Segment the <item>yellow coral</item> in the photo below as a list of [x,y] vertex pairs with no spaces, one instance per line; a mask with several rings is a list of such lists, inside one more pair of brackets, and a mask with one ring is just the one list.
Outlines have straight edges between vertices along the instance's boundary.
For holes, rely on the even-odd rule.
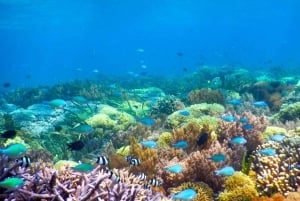
[[186,182],[175,188],[171,188],[170,190],[172,194],[177,193],[188,188],[192,188],[193,189],[197,192],[197,196],[192,200],[195,201],[209,201],[213,200],[213,191],[206,183],[202,182],[196,182],[194,183],[190,182]]
[[275,134],[286,134],[287,132],[288,131],[284,128],[273,126],[268,126],[264,132],[263,131],[263,135],[262,133],[264,139],[268,139],[271,136]]
[[67,167],[72,167],[78,165],[78,163],[73,161],[65,160],[61,160],[57,161],[54,165],[54,168],[59,171],[65,170],[63,169]]
[[240,172],[236,172],[235,174],[227,178],[225,182],[225,190],[221,193],[219,194],[218,199],[220,201],[250,201],[254,198],[258,196],[258,193],[255,187],[255,184],[253,180],[248,176]]
[[101,114],[97,114],[86,120],[86,121],[90,126],[94,127],[98,127],[111,128],[115,125],[115,121],[112,120],[108,115],[100,113]]
[[124,146],[116,150],[116,154],[118,154],[124,156],[128,156],[130,153],[130,146]]
[[26,144],[23,139],[22,139],[18,136],[14,137],[16,138],[11,139],[7,139],[7,140],[4,144],[5,147],[10,146],[8,145],[19,143],[24,145],[25,147],[30,148],[30,145]]
[[161,147],[169,147],[170,143],[171,145],[172,134],[169,132],[165,132],[161,133],[157,142],[158,146]]

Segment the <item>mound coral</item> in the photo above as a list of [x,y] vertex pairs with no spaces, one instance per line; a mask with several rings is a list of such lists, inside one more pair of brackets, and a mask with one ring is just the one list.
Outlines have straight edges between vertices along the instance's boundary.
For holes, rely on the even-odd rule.
[[254,198],[258,196],[258,193],[255,187],[255,183],[251,178],[244,174],[240,172],[236,172],[236,173],[229,177],[225,180],[225,190],[221,193],[219,194],[218,199],[220,201],[250,201]]
[[225,100],[224,96],[220,90],[202,89],[198,89],[200,90],[192,90],[188,95],[188,99],[191,104],[204,103],[217,103],[223,105],[225,104]]
[[298,119],[299,119],[300,115],[300,102],[295,102],[297,103],[290,104],[286,104],[282,106],[279,112],[275,114],[273,118],[276,119],[277,119],[284,123],[284,122],[289,121],[294,121]]

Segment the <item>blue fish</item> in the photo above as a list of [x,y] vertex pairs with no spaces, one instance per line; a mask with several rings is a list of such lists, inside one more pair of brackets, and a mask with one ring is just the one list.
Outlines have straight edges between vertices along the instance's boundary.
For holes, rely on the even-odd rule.
[[225,115],[221,116],[221,119],[227,122],[234,122],[235,121],[235,117],[232,115]]
[[165,171],[173,173],[179,173],[183,171],[183,166],[179,164],[178,164],[165,168]]
[[240,105],[241,104],[241,100],[239,99],[230,99],[225,101],[227,102],[225,103],[235,105]]
[[171,145],[174,147],[177,148],[182,148],[183,149],[188,147],[188,142],[186,141],[179,141]]
[[243,145],[243,144],[247,143],[247,141],[244,137],[240,136],[238,137],[233,137],[230,141],[230,143],[235,144]]
[[88,102],[88,101],[85,97],[81,96],[74,96],[72,99],[75,103],[80,104],[87,104]]
[[276,150],[272,148],[265,148],[258,151],[261,155],[262,154],[268,156],[274,156],[276,154]]
[[239,120],[239,122],[243,123],[247,123],[248,122],[248,118],[246,117],[241,117]]
[[147,126],[154,126],[155,124],[155,120],[153,118],[145,117],[143,118],[137,120],[137,121]]
[[257,107],[261,108],[268,107],[268,104],[264,101],[255,101],[257,102],[253,102],[253,104],[256,108]]
[[272,141],[281,142],[285,139],[286,136],[282,134],[275,134],[270,137],[270,138]]
[[67,104],[65,100],[61,99],[54,99],[50,101],[47,103],[53,107],[58,108],[64,108]]
[[206,158],[215,162],[224,162],[226,160],[226,156],[222,154],[214,154],[214,155],[208,158]]
[[189,116],[190,114],[190,112],[186,110],[183,110],[179,111],[179,114],[183,116]]
[[146,147],[151,148],[156,148],[157,147],[157,143],[154,141],[150,140],[148,141],[144,141],[140,142],[140,144]]
[[246,124],[242,126],[243,129],[248,130],[252,130],[254,128],[253,124]]
[[229,176],[233,175],[235,172],[234,168],[231,166],[226,166],[222,168],[214,171],[216,175]]
[[190,188],[188,188],[173,195],[172,197],[175,201],[176,199],[183,200],[191,200],[195,198],[197,194],[197,193],[194,189]]
[[85,134],[87,135],[92,133],[94,132],[94,128],[89,125],[85,124],[80,124],[82,125],[79,125],[73,128],[72,131],[77,132],[75,133]]

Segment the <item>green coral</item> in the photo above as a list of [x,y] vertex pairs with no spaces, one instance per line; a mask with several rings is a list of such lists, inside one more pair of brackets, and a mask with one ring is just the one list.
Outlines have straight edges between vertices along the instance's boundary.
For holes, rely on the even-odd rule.
[[108,115],[100,113],[101,114],[97,114],[86,120],[87,123],[91,126],[96,128],[99,127],[108,128],[112,128],[115,124],[116,122],[111,119]]
[[161,133],[157,142],[157,143],[159,147],[169,147],[170,143],[171,145],[172,138],[172,134],[169,132],[164,132],[162,133]]
[[225,190],[219,194],[218,199],[220,201],[251,201],[253,198],[258,196],[258,193],[255,186],[255,182],[248,176],[240,172],[236,172],[235,174],[227,178],[225,182]]
[[295,103],[287,105],[283,105],[278,113],[277,113],[272,117],[275,119],[277,119],[281,121],[282,122],[290,121],[294,121],[298,119],[299,119],[300,115],[300,102],[295,102]]
[[204,103],[200,103],[202,104],[197,104],[191,105],[191,106],[187,108],[190,112],[191,110],[191,115],[193,115],[195,117],[199,117],[203,115],[207,115],[218,116],[224,113],[225,111],[225,110],[224,106],[221,105],[216,103],[210,104]]

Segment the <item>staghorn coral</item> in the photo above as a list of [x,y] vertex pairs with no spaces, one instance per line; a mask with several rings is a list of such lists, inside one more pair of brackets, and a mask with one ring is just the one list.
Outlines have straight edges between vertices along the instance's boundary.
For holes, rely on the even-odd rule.
[[188,99],[191,104],[204,103],[217,103],[223,105],[225,104],[225,100],[224,96],[220,90],[203,89],[199,89],[197,90],[192,90],[188,95]]
[[193,182],[195,183],[189,182],[184,182],[186,183],[182,183],[180,186],[176,187],[170,189],[170,193],[173,194],[177,193],[188,188],[192,188],[193,189],[197,192],[197,196],[192,200],[197,201],[212,201],[213,199],[213,191],[206,183],[202,182]]
[[[259,146],[253,156],[252,170],[256,172],[256,176],[257,186],[261,194],[266,195],[271,195],[274,193],[278,192],[285,195],[289,192],[296,191],[300,183],[300,170],[296,167],[299,163],[300,159],[300,142],[299,138],[293,139],[290,138],[285,140],[281,144],[273,141],[269,141]],[[271,148],[275,149],[277,154],[273,156],[265,156],[259,153],[259,149],[260,150],[264,148]]]
[[252,199],[253,198],[259,196],[255,187],[255,183],[251,178],[244,174],[240,172],[237,172],[231,176],[228,177],[225,182],[225,190],[219,194],[218,199],[220,201],[251,201]]

